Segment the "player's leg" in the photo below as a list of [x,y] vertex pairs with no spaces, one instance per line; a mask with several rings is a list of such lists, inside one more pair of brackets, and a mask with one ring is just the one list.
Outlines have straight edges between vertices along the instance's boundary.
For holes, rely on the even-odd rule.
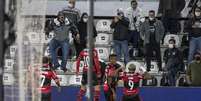
[[87,72],[84,72],[82,76],[82,79],[81,84],[82,82],[80,89],[80,90],[77,95],[77,101],[82,101],[82,99],[86,92],[87,76]]
[[130,101],[142,101],[139,95],[139,94],[132,96],[132,100]]

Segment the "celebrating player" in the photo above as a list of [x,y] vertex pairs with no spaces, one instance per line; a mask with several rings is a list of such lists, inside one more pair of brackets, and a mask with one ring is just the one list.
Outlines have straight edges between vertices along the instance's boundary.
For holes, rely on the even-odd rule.
[[123,76],[122,77],[123,83],[124,81],[123,96],[122,101],[141,101],[141,100],[139,96],[139,87],[140,79],[150,79],[153,77],[150,75],[146,72],[145,72],[142,74],[136,72],[136,66],[134,64],[130,64],[128,68],[129,72],[124,72]]
[[[83,49],[85,50],[81,51],[79,57],[77,59],[76,73],[78,76],[80,64],[81,59],[83,59],[84,63],[82,78],[80,91],[79,92],[77,96],[77,101],[82,101],[82,97],[84,96],[86,92],[87,78],[87,73],[89,66],[89,50],[87,49]],[[100,81],[99,81],[101,77],[101,69],[98,57],[98,54],[96,49],[93,49],[93,66],[92,79],[92,83],[95,89],[94,90],[94,100],[92,101],[99,101],[100,93]]]
[[54,71],[53,72],[50,68],[49,60],[50,61],[48,57],[43,57],[43,65],[41,69],[43,70],[40,72],[41,83],[40,81],[40,89],[42,94],[42,98],[41,101],[51,101],[51,80],[53,79],[57,85],[59,87],[60,87],[60,83],[59,79]]
[[118,57],[114,54],[111,54],[109,57],[109,62],[106,68],[106,81],[104,85],[104,91],[106,99],[106,101],[116,101],[116,88],[119,78],[119,74],[121,70],[122,72],[122,68],[121,65],[120,65],[116,62],[117,58]]

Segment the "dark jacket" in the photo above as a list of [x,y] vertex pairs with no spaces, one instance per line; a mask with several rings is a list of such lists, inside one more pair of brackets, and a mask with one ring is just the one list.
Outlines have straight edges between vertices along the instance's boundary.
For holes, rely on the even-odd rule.
[[[147,18],[146,21],[141,24],[140,27],[140,35],[141,37],[144,41],[144,45],[147,44],[151,43],[150,42],[150,35],[151,35],[149,30],[150,26],[149,20]],[[155,30],[155,39],[157,43],[160,43],[160,40],[162,40],[165,30],[162,22],[161,21],[156,19],[155,24],[154,22]]]
[[110,27],[114,29],[113,36],[113,40],[117,40],[121,41],[126,40],[128,39],[128,35],[129,21],[126,17],[123,17],[122,19],[115,23],[114,20],[110,26]]
[[52,23],[52,28],[55,34],[54,40],[55,39],[60,41],[69,40],[69,33],[72,32],[74,37],[78,32],[79,32],[76,26],[75,27],[75,23],[74,25],[69,19],[68,22],[69,23],[68,25],[66,21],[62,23],[61,21],[60,23],[56,17],[52,22],[51,25]]
[[[78,28],[80,36],[80,42],[82,43],[86,43],[87,41],[87,23],[83,21],[83,16],[87,14],[88,13],[83,13],[81,17],[81,19],[79,23],[78,24]],[[94,31],[93,35],[94,33],[93,37],[95,38],[97,36],[97,32],[95,26],[93,26],[93,33]]]
[[[166,68],[170,70],[174,69],[176,71],[183,71],[184,69],[183,57],[182,52],[177,48],[172,48],[174,49],[167,48],[169,49],[166,49],[164,53],[164,58],[163,56],[166,66],[168,67]],[[172,68],[173,67],[175,68]]]
[[194,16],[190,16],[188,20],[184,23],[184,32],[188,32],[189,33],[189,37],[195,37],[193,38],[200,37],[201,37],[201,19],[200,21],[201,17],[201,16],[197,18]]

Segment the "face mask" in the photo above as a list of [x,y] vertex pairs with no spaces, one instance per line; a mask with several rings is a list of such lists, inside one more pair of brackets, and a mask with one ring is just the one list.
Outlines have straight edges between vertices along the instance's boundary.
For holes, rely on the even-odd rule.
[[168,47],[172,49],[173,47],[174,49],[174,44],[169,44],[169,46]]
[[152,22],[154,19],[155,18],[149,17],[149,18]]
[[88,18],[83,18],[83,21],[86,22],[88,21]]
[[68,7],[73,8],[73,4],[69,3],[68,6]]
[[195,12],[195,16],[200,16],[200,12]]

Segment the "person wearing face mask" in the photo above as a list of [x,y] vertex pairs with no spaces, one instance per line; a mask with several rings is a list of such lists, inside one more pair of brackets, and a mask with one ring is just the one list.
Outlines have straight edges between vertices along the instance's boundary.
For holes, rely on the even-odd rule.
[[200,88],[201,84],[201,78],[200,80],[201,74],[201,52],[200,54],[201,50],[198,50],[194,55],[194,60],[188,65],[187,72],[187,81],[190,86],[196,86],[194,87],[198,86],[197,87],[199,86]]
[[154,10],[150,10],[149,13],[149,18],[144,21],[146,22],[143,22],[140,26],[140,35],[141,37],[144,41],[145,56],[145,60],[147,67],[147,71],[150,71],[151,65],[151,59],[154,52],[156,54],[154,55],[156,58],[158,63],[159,71],[163,70],[162,69],[161,55],[160,46],[160,41],[161,41],[164,34],[164,28],[162,22],[156,19],[155,16],[155,12]]
[[[141,18],[145,16],[143,16],[143,12],[142,10],[138,5],[138,4],[137,0],[131,0],[130,5],[132,6],[128,8],[127,8],[125,12],[125,16],[129,19],[130,24],[129,25],[129,35],[128,39],[129,43],[131,43],[132,46],[134,51],[136,51],[139,47],[139,42],[140,38],[139,31],[139,27]],[[135,57],[131,56],[129,56],[133,58]]]
[[120,9],[118,9],[117,12],[117,16],[115,16],[113,21],[112,22],[110,26],[113,30],[114,28],[113,36],[113,40],[114,44],[113,46],[115,53],[116,55],[117,53],[117,60],[120,61],[122,54],[123,51],[124,61],[125,64],[129,62],[129,58],[128,45],[128,40],[127,42],[128,35],[129,19],[124,16],[124,12]]
[[185,32],[189,33],[188,34],[189,39],[190,41],[189,48],[188,63],[190,63],[193,59],[193,54],[194,54],[196,50],[201,50],[201,7],[196,7],[194,12],[187,22],[185,22],[184,29],[185,27]]
[[176,81],[177,77],[176,79],[178,73],[183,71],[184,69],[183,56],[181,51],[176,47],[175,42],[176,44],[175,39],[170,39],[169,42],[168,49],[165,50],[163,60],[164,58],[165,64],[165,71],[166,69],[168,73],[167,75],[168,79],[168,83],[170,86],[174,86],[176,85]]
[[[76,56],[78,57],[81,51],[86,48],[87,40],[87,26],[88,18],[88,14],[84,12],[81,17],[81,19],[78,24],[78,30],[80,34],[80,42],[79,43],[75,40],[74,39],[74,43],[76,51]],[[97,32],[95,26],[93,28],[94,34],[93,32],[94,36],[93,34],[94,41],[96,36],[97,36]]]
[[66,17],[72,21],[76,26],[80,20],[80,10],[76,8],[75,9],[76,0],[68,0],[68,4],[67,7],[63,8],[62,12],[64,13],[65,17]]

